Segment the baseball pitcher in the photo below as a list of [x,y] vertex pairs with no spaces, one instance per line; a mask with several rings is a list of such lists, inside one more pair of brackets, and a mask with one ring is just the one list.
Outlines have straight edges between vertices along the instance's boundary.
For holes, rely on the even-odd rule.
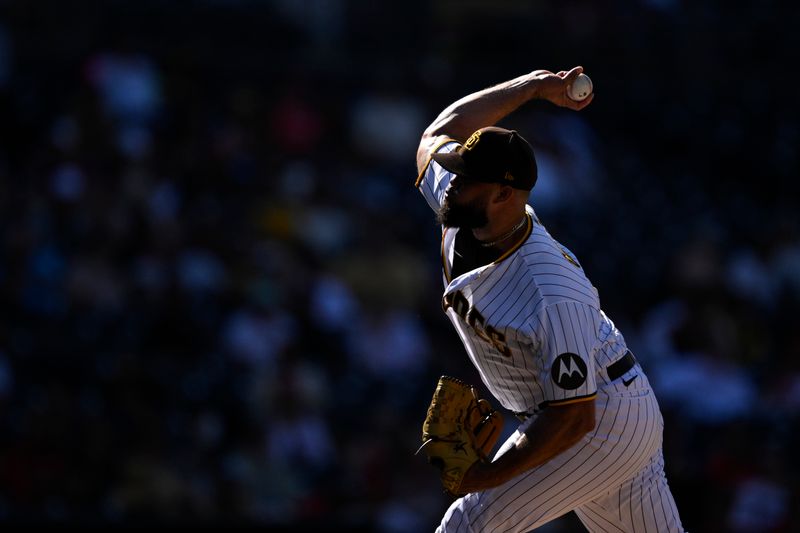
[[670,532],[684,531],[665,476],[662,449],[663,418],[645,373],[614,323],[601,309],[598,292],[586,276],[577,257],[549,234],[527,201],[538,177],[533,147],[517,132],[493,126],[526,102],[538,98],[579,112],[593,101],[594,93],[579,102],[569,97],[570,86],[584,69],[557,72],[538,70],[465,97],[448,106],[423,133],[417,155],[417,186],[442,225],[443,307],[487,389],[499,404],[516,414],[522,423],[495,454],[491,453],[500,431],[500,417],[489,400],[479,398],[472,386],[446,375],[437,384],[423,427],[420,451],[438,470],[445,490],[457,497],[447,511],[437,532],[526,532],[574,510],[589,531]]

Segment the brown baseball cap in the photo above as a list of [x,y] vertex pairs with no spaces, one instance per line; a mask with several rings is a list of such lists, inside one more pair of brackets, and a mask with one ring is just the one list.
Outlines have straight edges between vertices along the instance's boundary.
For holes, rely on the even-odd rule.
[[479,129],[472,134],[463,145],[448,153],[439,152],[432,155],[432,159],[447,170],[455,174],[479,181],[505,184],[517,189],[531,190],[537,181],[537,167],[533,150],[530,144],[515,131],[493,126]]

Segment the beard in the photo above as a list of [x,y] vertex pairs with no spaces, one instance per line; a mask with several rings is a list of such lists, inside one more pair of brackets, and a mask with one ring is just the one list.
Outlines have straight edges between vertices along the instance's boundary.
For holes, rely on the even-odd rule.
[[488,217],[486,213],[487,202],[479,198],[467,204],[461,205],[451,202],[446,197],[437,213],[437,222],[442,225],[449,228],[462,228],[473,229],[482,227],[488,224]]

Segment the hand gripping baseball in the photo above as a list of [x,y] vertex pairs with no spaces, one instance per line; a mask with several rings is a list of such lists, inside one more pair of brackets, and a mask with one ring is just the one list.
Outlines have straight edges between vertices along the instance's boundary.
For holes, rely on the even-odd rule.
[[557,74],[546,70],[535,70],[529,75],[534,79],[537,84],[536,97],[540,99],[545,99],[556,105],[569,108],[575,110],[581,110],[590,104],[595,94],[592,92],[582,100],[577,100],[569,96],[570,89],[577,79],[583,72],[583,67],[578,66],[568,71],[559,71]]
[[437,385],[422,428],[422,445],[417,452],[424,450],[428,458],[429,463],[439,468],[441,481],[446,491],[455,496],[463,495],[460,485],[466,472],[476,461],[486,461],[501,433],[503,422],[501,413],[493,409],[488,400],[478,399],[475,388],[453,377],[442,376]]

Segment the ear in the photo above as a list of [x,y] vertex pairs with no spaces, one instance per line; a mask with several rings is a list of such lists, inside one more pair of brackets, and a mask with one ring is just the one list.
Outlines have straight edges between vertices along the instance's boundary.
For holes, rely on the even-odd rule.
[[512,187],[506,185],[502,185],[495,193],[492,199],[493,203],[502,203],[510,200],[513,196],[513,191]]

